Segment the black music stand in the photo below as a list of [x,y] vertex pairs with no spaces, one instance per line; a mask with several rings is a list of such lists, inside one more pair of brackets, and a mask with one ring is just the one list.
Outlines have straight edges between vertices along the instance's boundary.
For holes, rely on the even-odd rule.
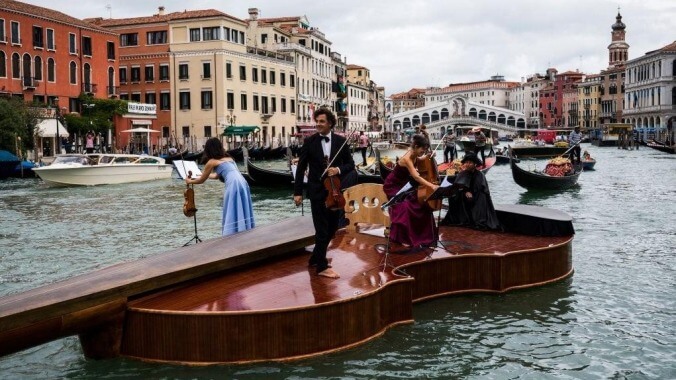
[[[428,200],[443,200],[444,198],[448,198],[452,196],[457,192],[467,188],[465,181],[464,182],[465,177],[461,177],[461,171],[457,176],[455,181],[451,184],[447,186],[441,186],[436,189],[428,198]],[[437,218],[437,245],[439,245],[444,249],[448,250],[438,237],[439,231],[438,224],[441,219],[441,210],[440,208]]]
[[[382,273],[388,267],[392,269],[396,269],[394,265],[391,262],[389,257],[390,251],[390,233],[387,236],[386,242],[382,251],[383,256],[378,265],[378,267],[382,266]],[[411,188],[398,193],[386,202],[381,205],[381,210],[385,210],[391,206],[401,202],[410,194],[418,190],[414,187]],[[382,244],[375,244],[376,251],[381,252],[381,249],[376,248],[379,246],[382,246]],[[404,270],[400,270],[403,274],[407,275]]]

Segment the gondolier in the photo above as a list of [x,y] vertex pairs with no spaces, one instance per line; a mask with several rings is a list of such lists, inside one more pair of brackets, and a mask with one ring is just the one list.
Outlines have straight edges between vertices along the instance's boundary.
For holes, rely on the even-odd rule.
[[582,135],[580,131],[580,127],[576,126],[573,131],[569,134],[568,141],[571,146],[573,146],[573,162],[576,158],[578,163],[582,162],[581,161],[581,152],[580,143],[582,139]]

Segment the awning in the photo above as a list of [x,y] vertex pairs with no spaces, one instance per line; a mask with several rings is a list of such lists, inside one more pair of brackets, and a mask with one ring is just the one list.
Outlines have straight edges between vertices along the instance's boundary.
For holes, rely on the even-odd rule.
[[159,131],[147,128],[139,127],[140,128],[135,128],[126,130],[122,130],[121,132],[130,133],[134,132],[139,133],[158,133]]
[[51,119],[43,119],[37,124],[35,128],[35,132],[38,136],[47,138],[49,137],[53,138],[56,137],[57,129],[57,123],[59,136],[64,137],[68,137],[69,135],[67,129],[61,122],[56,119]]
[[133,125],[152,125],[152,120],[143,120],[133,119],[132,122]]
[[260,131],[260,128],[257,126],[230,126],[226,128],[222,134],[223,135],[245,136]]

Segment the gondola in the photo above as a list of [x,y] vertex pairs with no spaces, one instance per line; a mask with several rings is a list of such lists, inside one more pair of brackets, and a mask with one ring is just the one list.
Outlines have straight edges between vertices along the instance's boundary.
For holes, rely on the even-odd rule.
[[[582,165],[573,165],[574,171],[572,174],[559,177],[546,175],[541,173],[528,171],[519,167],[513,159],[510,163],[513,179],[518,185],[527,189],[565,189],[576,185],[582,169]],[[510,152],[511,157],[513,157],[511,150]]]
[[285,186],[290,186],[293,184],[294,180],[292,173],[290,169],[285,170],[281,169],[269,169],[263,168],[255,164],[250,159],[246,158],[246,168],[250,181],[250,185],[270,187]]
[[201,162],[203,155],[204,151],[200,151],[198,152],[189,152],[184,154],[183,156],[183,160],[188,161],[195,161],[199,163]]
[[[246,172],[249,175],[247,179],[250,185],[267,187],[290,186],[295,182],[291,170],[277,169],[267,169],[255,164],[250,160],[247,159]],[[357,183],[383,183],[382,179],[379,175],[366,173],[357,169]]]
[[674,154],[676,150],[676,147],[673,145],[668,145],[664,143],[656,141],[650,141],[645,145],[656,150],[667,153]]
[[240,147],[238,148],[231,149],[227,151],[228,155],[232,157],[236,162],[244,162],[244,158],[243,149]]
[[188,150],[186,149],[185,151],[177,153],[164,155],[160,155],[160,157],[165,159],[165,163],[167,164],[171,164],[175,160],[183,160],[183,157],[187,155],[188,154]]

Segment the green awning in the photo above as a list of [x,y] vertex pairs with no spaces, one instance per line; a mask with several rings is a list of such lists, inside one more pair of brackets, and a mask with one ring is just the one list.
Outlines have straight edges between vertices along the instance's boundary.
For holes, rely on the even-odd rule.
[[226,135],[235,136],[245,136],[260,131],[260,128],[257,126],[228,126],[221,135],[228,136]]

